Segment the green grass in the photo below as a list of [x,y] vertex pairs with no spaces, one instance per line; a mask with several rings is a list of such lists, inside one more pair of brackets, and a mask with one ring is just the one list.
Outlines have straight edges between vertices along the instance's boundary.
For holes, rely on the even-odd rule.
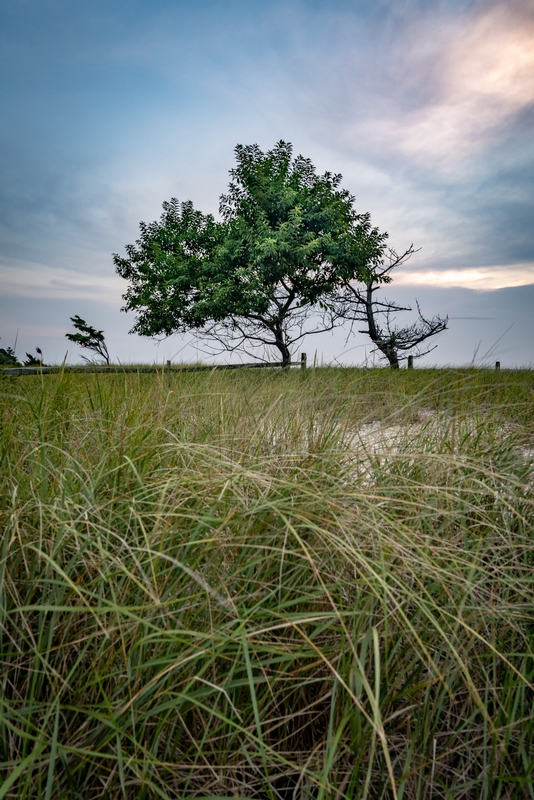
[[256,371],[139,375],[64,374],[0,379],[2,426],[0,443],[2,536],[0,563],[1,666],[0,671],[0,798],[177,798],[202,797],[433,800],[437,798],[534,798],[534,542],[533,531],[534,373],[505,371],[312,369],[287,373]]

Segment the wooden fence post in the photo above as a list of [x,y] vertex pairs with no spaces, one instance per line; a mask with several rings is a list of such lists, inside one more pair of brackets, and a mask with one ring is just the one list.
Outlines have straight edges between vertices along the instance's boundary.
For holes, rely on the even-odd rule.
[[500,361],[496,361],[495,366],[495,370],[500,371],[501,366]]
[[409,355],[408,358],[407,367],[408,369],[412,369],[413,367],[413,355]]
[[305,353],[301,353],[301,369],[306,369],[307,367],[307,354]]
[[171,370],[171,360],[167,360],[167,372],[170,372]]

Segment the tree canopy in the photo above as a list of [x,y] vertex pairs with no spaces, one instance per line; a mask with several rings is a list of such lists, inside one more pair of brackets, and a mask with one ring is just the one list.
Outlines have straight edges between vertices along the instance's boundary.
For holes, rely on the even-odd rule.
[[124,309],[138,313],[133,331],[150,336],[193,330],[218,342],[226,348],[277,348],[283,364],[290,363],[291,347],[305,335],[331,328],[337,319],[328,301],[341,277],[358,279],[370,262],[381,257],[386,235],[371,227],[368,214],[358,215],[354,209],[354,197],[340,186],[342,176],[328,172],[318,175],[311,161],[301,156],[293,157],[291,144],[281,141],[266,154],[256,145],[235,147],[236,167],[230,171],[229,191],[220,197],[220,221],[195,209],[190,201],[181,204],[175,199],[163,204],[163,214],[159,222],[140,224],[141,235],[135,244],[126,246],[126,257],[113,255],[117,273],[129,281]]

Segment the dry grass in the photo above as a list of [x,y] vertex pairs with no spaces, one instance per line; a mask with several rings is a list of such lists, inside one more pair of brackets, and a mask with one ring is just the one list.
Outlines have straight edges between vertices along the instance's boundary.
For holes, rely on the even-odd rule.
[[533,798],[534,746],[534,561],[532,471],[534,377],[531,372],[320,370],[284,374],[256,372],[166,375],[64,375],[2,379],[1,509],[4,532],[0,564],[1,614],[0,798],[175,798],[202,797],[355,799]]

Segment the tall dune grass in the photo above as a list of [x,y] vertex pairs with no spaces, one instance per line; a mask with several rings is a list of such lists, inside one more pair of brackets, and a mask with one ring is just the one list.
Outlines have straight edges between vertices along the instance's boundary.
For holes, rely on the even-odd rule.
[[318,799],[534,798],[534,545],[533,528],[534,376],[531,372],[323,370],[289,373],[223,372],[170,375],[57,375],[2,379],[0,610],[2,626],[0,708],[0,798],[215,798]]

